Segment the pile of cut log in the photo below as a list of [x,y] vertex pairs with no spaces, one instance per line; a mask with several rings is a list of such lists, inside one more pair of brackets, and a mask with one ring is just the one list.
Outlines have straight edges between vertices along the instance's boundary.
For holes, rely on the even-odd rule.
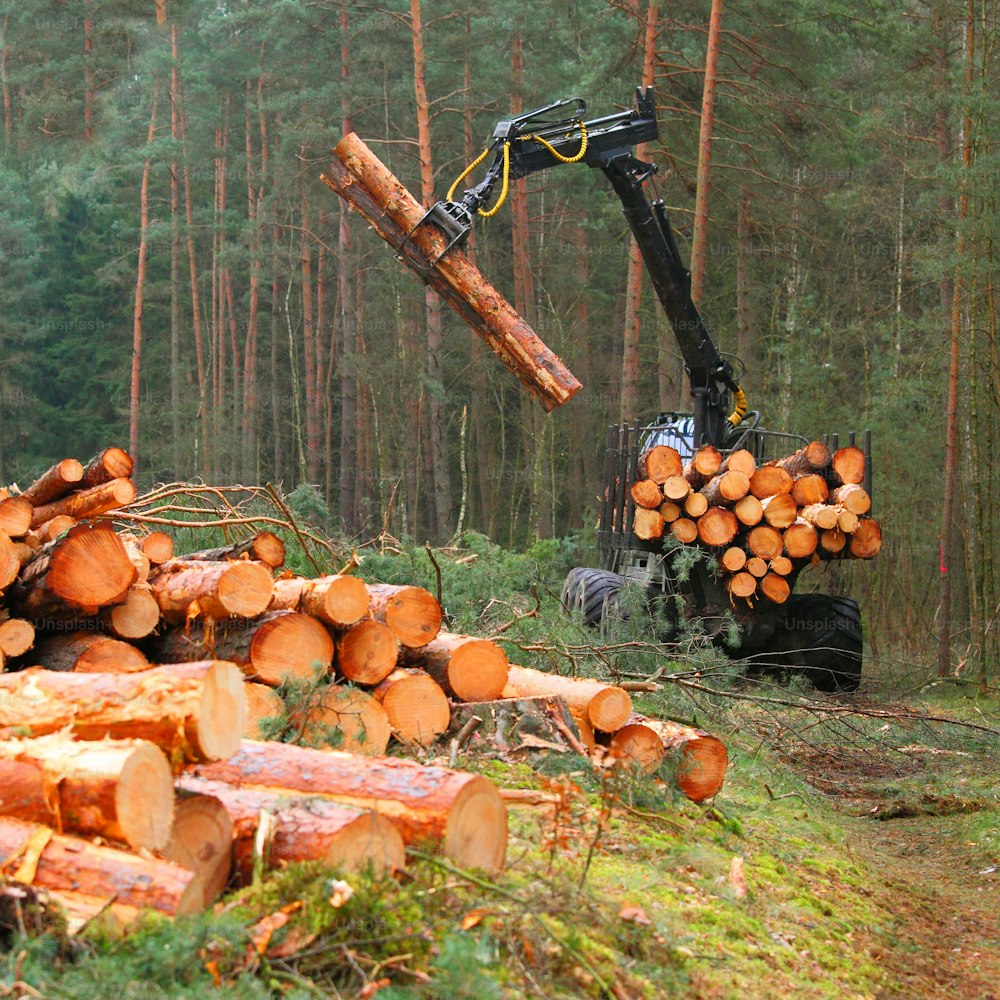
[[[481,776],[384,755],[390,739],[421,753],[448,734],[452,759],[471,737],[506,754],[524,749],[574,749],[607,762],[630,760],[651,771],[670,755],[680,790],[696,802],[714,795],[722,785],[727,763],[724,744],[706,733],[634,714],[630,694],[617,686],[512,666],[501,646],[487,639],[442,631],[441,604],[422,587],[368,583],[348,574],[306,579],[281,571],[285,555],[282,539],[267,531],[225,547],[176,556],[171,536],[131,520],[132,530],[116,530],[109,516],[135,497],[128,454],[110,448],[86,466],[68,459],[27,488],[0,501],[0,695],[0,866],[18,880],[44,887],[81,920],[112,904],[121,916],[146,905],[168,913],[186,913],[210,903],[232,878],[245,881],[261,866],[316,859],[343,866],[400,867],[408,843],[436,841],[456,863],[495,870],[503,866],[508,832],[503,793]],[[318,749],[260,740],[269,717]]]
[[682,545],[701,545],[716,553],[731,596],[751,602],[758,596],[780,604],[790,597],[789,577],[809,561],[839,558],[872,559],[882,547],[880,523],[869,515],[872,500],[862,484],[865,479],[865,453],[852,445],[831,452],[825,443],[814,441],[788,457],[758,465],[750,451],[735,450],[726,458],[713,446],[702,446],[685,466],[674,448],[659,444],[640,456],[637,479],[629,485],[634,508],[633,532],[644,542],[663,538],[668,532]]

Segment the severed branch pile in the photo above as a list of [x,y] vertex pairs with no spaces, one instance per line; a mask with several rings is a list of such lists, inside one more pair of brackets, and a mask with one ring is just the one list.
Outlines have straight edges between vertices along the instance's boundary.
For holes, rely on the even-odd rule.
[[713,446],[703,446],[685,466],[675,448],[657,445],[639,458],[638,477],[630,486],[630,495],[635,505],[633,531],[638,539],[653,542],[669,532],[681,544],[699,544],[715,552],[731,597],[751,602],[759,596],[780,605],[789,599],[795,572],[809,561],[840,558],[872,559],[882,547],[880,523],[869,515],[871,500],[864,487],[865,455],[854,445],[832,452],[823,442],[813,441],[790,456],[759,465],[748,450],[736,450],[726,458]]
[[[257,869],[301,859],[390,870],[404,865],[406,844],[432,841],[460,865],[496,870],[504,865],[508,829],[503,795],[490,781],[476,775],[384,755],[391,738],[410,751],[424,750],[448,734],[453,757],[470,736],[505,753],[529,749],[579,750],[608,762],[630,760],[651,771],[671,754],[678,787],[695,802],[714,795],[722,785],[727,763],[724,744],[702,732],[635,714],[628,692],[611,685],[513,666],[495,641],[442,631],[442,609],[433,595],[419,587],[368,583],[345,573],[306,579],[282,571],[285,543],[268,530],[224,547],[176,556],[171,536],[127,517],[131,530],[116,530],[107,516],[135,497],[128,454],[110,448],[88,465],[64,460],[24,491],[0,501],[0,708],[0,867],[17,880],[46,889],[80,923],[110,906],[123,920],[144,906],[179,915],[206,907],[230,882],[246,882]],[[297,741],[324,745],[324,750],[258,739],[268,717]]]

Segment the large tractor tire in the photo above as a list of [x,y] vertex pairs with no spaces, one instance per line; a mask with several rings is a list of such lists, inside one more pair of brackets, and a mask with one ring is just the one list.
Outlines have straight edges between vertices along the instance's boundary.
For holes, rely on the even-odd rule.
[[567,574],[561,590],[561,603],[569,610],[577,610],[582,612],[586,624],[596,627],[600,625],[608,609],[617,603],[618,595],[626,580],[621,575],[608,571],[583,567],[576,567]]
[[850,692],[858,689],[862,672],[862,624],[859,606],[854,600],[819,594],[792,595],[787,604],[786,617],[769,644],[771,650],[777,654],[782,665],[792,668],[803,668],[806,677],[816,689],[826,692]]

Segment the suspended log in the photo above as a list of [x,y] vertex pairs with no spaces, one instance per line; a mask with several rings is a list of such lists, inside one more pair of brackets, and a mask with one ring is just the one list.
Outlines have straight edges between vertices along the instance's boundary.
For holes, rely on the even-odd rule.
[[785,577],[769,571],[758,583],[759,592],[773,602],[779,604],[787,602],[791,592],[791,588]]
[[794,479],[790,473],[778,466],[772,465],[759,466],[750,478],[749,483],[750,492],[756,497],[761,500],[771,496],[791,492],[794,484]]
[[785,529],[783,536],[784,552],[793,559],[811,556],[818,546],[818,534],[815,528],[803,519],[799,518]]
[[721,453],[713,445],[704,445],[696,451],[689,462],[684,466],[683,475],[693,489],[700,489],[714,477],[719,470],[723,460]]
[[829,497],[829,488],[825,477],[815,472],[797,477],[793,484],[792,495],[797,505],[804,506],[824,503]]
[[398,586],[383,584],[368,584],[371,613],[374,619],[385,624],[395,633],[402,645],[417,648],[429,642],[440,632],[442,619],[441,608],[434,596],[423,588],[412,586]]
[[769,564],[764,560],[757,556],[753,556],[746,560],[745,570],[757,579],[763,578],[769,570]]
[[431,642],[416,650],[404,650],[403,663],[426,671],[443,689],[447,694],[462,701],[477,702],[491,701],[500,697],[508,679],[508,658],[503,649],[491,640],[445,632],[441,632]]
[[679,454],[674,448],[664,445],[657,445],[643,453],[638,462],[638,475],[640,479],[648,479],[659,485],[665,483],[668,479],[682,474],[682,462]]
[[720,563],[723,568],[731,573],[737,572],[744,568],[747,558],[745,551],[740,546],[733,546],[726,549],[720,557]]
[[[459,734],[472,718],[479,721],[473,737],[478,744],[492,746],[505,755],[525,750],[547,750],[559,752],[574,752],[573,741],[586,742],[581,739],[575,717],[562,697],[547,696],[518,697],[463,704],[454,706],[449,735]],[[566,738],[567,729],[571,738]]]
[[168,534],[158,531],[154,531],[142,537],[140,544],[143,551],[152,565],[160,565],[167,562],[174,557],[174,545],[173,540]]
[[136,647],[126,642],[91,631],[62,634],[46,638],[37,644],[32,657],[33,664],[54,671],[73,671],[79,673],[129,673],[146,670],[150,664],[145,655]]
[[787,493],[768,497],[761,501],[764,521],[773,528],[782,529],[793,523],[797,515],[797,505],[792,495]]
[[679,518],[670,524],[670,529],[671,533],[680,543],[688,544],[694,541],[698,536],[698,527],[696,522],[687,518]]
[[722,474],[732,469],[743,472],[749,479],[757,469],[756,461],[752,453],[745,449],[737,449],[730,454],[723,462],[718,470],[718,474]]
[[204,905],[210,905],[224,892],[230,879],[233,865],[233,823],[225,806],[216,796],[192,794],[179,787],[176,791],[171,837],[162,854],[165,859],[193,873],[199,885]]
[[830,503],[842,506],[852,513],[859,516],[868,513],[871,507],[871,498],[863,486],[853,483],[849,483],[833,490],[830,495]]
[[333,660],[334,641],[322,624],[310,616],[290,611],[272,611],[255,618],[212,623],[191,622],[188,627],[166,629],[149,646],[156,660],[162,663],[177,663],[213,658],[237,663],[247,676],[275,687],[290,679],[312,681],[328,672]]
[[0,864],[14,871],[14,878],[44,889],[79,892],[92,896],[109,897],[128,907],[151,908],[171,916],[180,916],[198,912],[204,908],[200,886],[193,873],[169,862],[139,856],[77,838],[53,833],[46,826],[0,816]]
[[252,739],[267,739],[261,727],[263,722],[281,717],[285,711],[285,704],[280,694],[268,685],[246,679],[244,686],[246,698],[246,720],[243,736]]
[[510,681],[522,697],[551,696],[563,698],[572,711],[586,715],[593,727],[606,732],[613,732],[627,721],[632,709],[631,697],[622,688],[592,679],[567,677],[511,664],[509,670]]
[[181,623],[196,614],[215,620],[234,618],[254,618],[266,610],[272,597],[273,583],[269,570],[261,564],[247,561],[231,562],[186,561],[182,559],[174,559],[157,568],[150,577],[153,594],[165,619],[173,623]]
[[25,619],[9,618],[0,622],[0,651],[6,658],[14,658],[22,655],[32,648],[35,640],[35,629],[33,624]]
[[92,518],[126,506],[135,499],[136,491],[134,483],[130,479],[120,478],[69,495],[63,498],[44,505],[34,507],[31,517],[31,526],[36,527],[56,516],[65,515],[80,520]]
[[447,697],[440,685],[422,670],[399,668],[392,673],[375,688],[373,693],[386,712],[393,734],[403,742],[428,747],[447,729],[450,721],[450,708]]
[[137,640],[150,636],[160,622],[160,609],[148,583],[135,583],[127,592],[125,599],[122,603],[101,609],[101,620],[114,635],[125,640]]
[[633,518],[633,531],[637,538],[648,541],[662,538],[665,528],[665,520],[660,510],[652,510],[636,507]]
[[850,540],[849,547],[850,554],[855,558],[868,559],[877,555],[881,547],[881,529],[878,521],[870,517],[866,517],[861,519]]
[[748,495],[738,500],[733,507],[733,512],[742,525],[752,527],[758,525],[763,518],[763,508],[760,500],[748,492]]
[[236,754],[228,760],[193,768],[194,775],[238,787],[285,789],[320,796],[361,808],[370,808],[392,820],[408,845],[428,839],[441,842],[445,854],[464,867],[498,870],[503,867],[507,838],[507,813],[493,783],[479,775],[419,764],[399,758],[371,758],[334,751],[320,751],[283,744],[244,741]]
[[692,519],[696,519],[702,515],[708,508],[708,502],[705,496],[699,492],[693,492],[685,500],[683,506],[684,511],[687,516]]
[[746,496],[750,488],[750,481],[746,474],[736,469],[730,469],[725,473],[715,477],[702,488],[701,492],[709,506],[725,505],[729,506]]
[[641,479],[632,483],[630,487],[630,496],[638,508],[655,509],[664,501],[664,496],[659,486],[652,479]]
[[61,732],[47,736],[24,740],[0,740],[0,814],[39,823],[77,834],[98,835],[127,844],[134,849],[158,850],[164,847],[170,834],[174,805],[173,779],[167,759],[159,748],[148,742],[136,741],[77,742]]
[[246,559],[258,562],[273,569],[281,567],[284,563],[286,552],[284,542],[276,535],[269,531],[261,531],[250,538],[227,545],[184,554],[182,558],[185,562],[201,561],[216,562]]
[[832,457],[831,464],[833,481],[839,484],[860,484],[864,482],[865,466],[865,456],[862,450],[854,446],[849,446],[837,450]]
[[122,449],[115,447],[110,447],[101,452],[87,463],[80,484],[81,489],[97,486],[118,478],[128,478],[133,472],[133,462],[130,456]]
[[59,673],[35,667],[16,673],[0,674],[0,739],[21,735],[38,736],[69,727],[77,739],[146,739],[168,752],[177,751],[196,759],[214,759],[228,756],[237,748],[245,726],[245,698],[242,675],[236,665],[218,660],[157,667],[131,674],[91,674]]
[[355,133],[350,133],[334,148],[334,155],[322,180],[363,215],[376,232],[396,250],[401,260],[432,288],[483,338],[489,347],[548,411],[568,401],[582,386],[458,247],[441,257],[447,244],[444,235],[433,225],[419,225],[426,211]]
[[730,594],[734,597],[750,598],[755,592],[757,587],[757,580],[750,572],[740,571],[732,575],[728,582],[728,589]]
[[0,500],[0,530],[10,537],[15,538],[25,535],[32,526],[34,509],[29,501],[20,495]]
[[346,628],[358,622],[367,615],[369,606],[368,590],[363,581],[355,577],[347,575],[332,575],[311,580],[299,578],[275,580],[271,608],[297,610],[311,615],[337,628]]
[[728,754],[724,744],[718,739],[700,730],[665,720],[659,720],[637,715],[631,718],[628,724],[611,737],[610,748],[613,753],[633,762],[648,773],[656,772],[667,754],[676,754],[673,768],[674,780],[682,793],[693,802],[700,802],[717,794],[723,784],[728,764]]
[[368,756],[379,756],[385,754],[391,734],[391,726],[388,714],[378,699],[367,692],[355,687],[331,684],[318,687],[306,701],[304,705],[293,712],[290,721],[301,734],[302,742],[311,746],[327,747]]
[[723,507],[711,507],[700,517],[697,523],[698,538],[707,546],[716,547],[727,546],[735,537],[739,527],[739,522],[733,512]]
[[401,648],[397,636],[389,626],[369,619],[357,623],[346,630],[337,642],[337,666],[340,673],[348,680],[367,685],[377,685],[397,668]]
[[768,561],[776,556],[781,555],[784,550],[783,538],[781,533],[772,527],[765,525],[759,525],[751,530],[747,537],[748,548],[751,553]]
[[791,455],[777,460],[771,464],[788,472],[793,476],[798,476],[820,471],[828,467],[831,461],[831,454],[827,445],[819,441],[812,441]]
[[52,466],[20,494],[33,506],[40,506],[57,499],[77,488],[84,475],[83,465],[76,459],[64,459]]
[[251,880],[254,869],[255,845],[262,816],[268,815],[269,835],[265,838],[264,867],[268,869],[299,861],[315,861],[352,872],[369,866],[376,872],[400,870],[405,862],[405,850],[401,834],[389,819],[374,812],[322,798],[249,788],[235,788],[228,784],[188,775],[178,779],[178,787],[190,793],[213,796],[222,802],[232,822],[235,868],[245,884]]
[[680,517],[682,509],[678,503],[671,501],[665,501],[658,509],[660,515],[663,522],[670,523]]
[[79,525],[39,549],[29,563],[21,570],[20,577],[4,597],[10,609],[31,620],[75,618],[80,612],[95,613],[97,608],[120,602],[135,579],[136,572],[122,543],[107,524],[93,526]]

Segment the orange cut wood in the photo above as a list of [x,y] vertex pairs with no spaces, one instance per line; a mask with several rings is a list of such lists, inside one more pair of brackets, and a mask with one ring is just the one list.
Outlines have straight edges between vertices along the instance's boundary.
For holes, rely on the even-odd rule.
[[747,537],[747,544],[750,552],[768,561],[773,558],[783,553],[784,547],[782,533],[767,525],[759,525],[751,530]]
[[386,711],[393,733],[401,742],[429,746],[447,730],[450,722],[450,707],[444,690],[423,670],[401,668],[394,671],[374,689],[374,696]]
[[233,824],[228,812],[220,800],[213,796],[191,794],[178,787],[175,794],[175,806],[170,840],[161,853],[164,858],[194,873],[205,905],[210,905],[224,892],[230,879],[233,865]]
[[760,500],[751,494],[738,500],[733,506],[733,510],[737,518],[744,526],[753,527],[759,524],[763,518],[763,508]]
[[258,562],[272,569],[277,569],[284,564],[286,551],[284,542],[276,535],[269,531],[261,531],[247,539],[235,542],[228,545],[185,554],[182,558],[186,561],[208,561],[213,562],[243,559]]
[[648,541],[652,541],[662,537],[665,529],[665,519],[659,510],[653,510],[637,507],[634,512],[633,519],[633,531],[637,538]]
[[688,480],[681,476],[671,476],[662,485],[663,495],[666,499],[676,501],[682,501],[691,493],[692,489],[691,485]]
[[94,487],[118,478],[127,478],[133,474],[133,459],[123,450],[116,447],[110,447],[101,452],[87,463],[80,484],[81,488]]
[[719,468],[718,472],[721,473],[734,469],[743,473],[749,478],[756,471],[757,463],[751,451],[744,449],[737,449],[730,454],[723,462]]
[[252,739],[266,739],[261,723],[276,721],[285,713],[285,704],[280,694],[273,688],[265,684],[247,679],[244,685],[244,690],[246,697],[246,719],[243,736]]
[[793,497],[789,494],[780,494],[775,496],[771,496],[761,500],[763,519],[773,528],[782,529],[793,523],[797,515],[797,506]]
[[831,456],[828,446],[821,441],[812,441],[798,451],[793,454],[777,460],[772,464],[789,472],[794,476],[804,475],[810,472],[823,470],[830,464]]
[[304,744],[320,747],[328,746],[336,749],[368,756],[379,756],[385,754],[391,735],[391,725],[388,715],[380,702],[368,692],[356,687],[331,684],[318,688],[314,695],[292,713],[291,723],[301,729]]
[[768,497],[791,492],[794,482],[792,475],[778,466],[772,465],[759,466],[749,480],[750,492],[759,499],[763,500]]
[[215,797],[223,804],[232,822],[235,868],[246,884],[252,879],[255,859],[255,842],[262,815],[269,815],[270,833],[266,840],[265,869],[278,868],[293,862],[314,861],[348,871],[355,871],[369,867],[376,873],[401,869],[405,862],[405,849],[401,835],[390,819],[375,812],[318,797],[250,788],[235,788],[223,782],[187,775],[178,779],[178,787],[186,792]]
[[140,544],[151,564],[160,565],[172,559],[174,555],[174,544],[172,538],[164,532],[154,531],[142,537]]
[[732,575],[728,582],[728,590],[732,596],[737,597],[749,598],[755,593],[757,586],[757,580],[750,572],[741,571]]
[[127,673],[146,670],[150,665],[145,655],[136,647],[126,642],[91,631],[67,633],[50,637],[37,643],[32,658],[33,664],[53,671],[74,671],[78,673]]
[[0,740],[19,735],[37,736],[69,728],[78,739],[146,739],[168,752],[178,752],[194,758],[211,759],[228,756],[238,747],[245,725],[246,706],[242,674],[234,664],[218,661],[161,666],[130,674],[84,674],[55,672],[36,667],[15,673],[0,674]]
[[839,527],[823,530],[820,534],[820,547],[826,552],[832,554],[836,554],[843,551],[847,544],[847,536]]
[[632,710],[632,703],[629,694],[621,688],[599,681],[586,678],[574,678],[518,666],[512,664],[509,671],[511,683],[523,697],[554,696],[562,697],[574,713],[586,715],[594,728],[607,732],[613,732],[626,722]]
[[500,697],[508,679],[508,658],[503,649],[491,640],[441,631],[430,643],[416,650],[404,650],[403,661],[406,665],[423,669],[451,696],[462,701],[473,702],[491,701]]
[[698,527],[696,522],[687,518],[679,518],[670,524],[670,530],[674,537],[680,542],[684,544],[689,544],[695,541],[698,536]]
[[794,567],[791,559],[786,556],[777,556],[770,561],[769,568],[772,572],[782,576],[788,576],[792,571]]
[[347,575],[332,575],[314,579],[292,578],[275,580],[271,609],[298,610],[318,618],[337,628],[346,628],[360,621],[368,613],[369,603],[368,589],[361,579]]
[[76,519],[68,515],[57,515],[37,527],[32,534],[36,534],[42,543],[52,541],[64,532],[69,530],[75,526],[77,522]]
[[866,517],[861,519],[850,540],[849,550],[852,557],[865,559],[872,558],[877,555],[880,550],[882,541],[881,529],[878,521],[870,517]]
[[430,839],[441,843],[445,855],[463,867],[496,870],[503,868],[507,839],[507,813],[497,789],[488,779],[476,774],[423,765],[399,758],[371,758],[335,751],[321,751],[284,744],[244,741],[236,754],[228,760],[193,768],[193,774],[236,787],[286,789],[331,799],[361,808],[371,808],[392,820],[408,845]]
[[658,484],[663,484],[669,477],[682,475],[682,462],[679,454],[674,448],[664,445],[657,445],[645,452],[639,459],[638,469],[640,478],[649,479]]
[[814,553],[818,544],[818,534],[814,526],[800,518],[784,530],[783,541],[785,553],[792,558],[806,558]]
[[77,742],[65,734],[57,733],[33,739],[0,741],[0,814],[40,823],[77,834],[97,835],[126,843],[135,850],[160,850],[169,838],[174,806],[173,779],[166,756],[152,743],[139,741]]
[[64,459],[52,466],[28,487],[21,495],[33,506],[40,506],[63,496],[77,487],[83,477],[84,471],[82,464],[77,459]]
[[721,453],[713,445],[705,445],[697,449],[689,462],[685,467],[683,473],[695,488],[700,488],[718,472],[723,460]]
[[[17,578],[22,566],[24,555],[18,547],[22,543],[14,543],[4,532],[0,532],[0,593]],[[33,557],[33,553],[28,553],[27,562]]]
[[863,486],[853,483],[849,483],[832,491],[830,495],[830,503],[842,506],[852,513],[859,516],[867,513],[871,508],[871,498]]
[[769,572],[759,581],[758,586],[759,592],[773,602],[779,604],[787,602],[791,592],[790,585],[784,576]]
[[441,629],[442,617],[440,605],[431,593],[420,587],[368,583],[371,616],[385,624],[395,633],[401,644],[416,648],[430,642]]
[[193,873],[169,862],[140,857],[122,850],[97,845],[83,839],[52,833],[43,825],[0,816],[0,864],[12,871],[28,853],[35,862],[30,883],[42,889],[65,890],[112,898],[129,907],[154,909],[171,916],[181,916],[198,912],[203,909],[201,889]]
[[862,450],[854,446],[849,446],[837,450],[832,457],[831,464],[835,481],[844,484],[860,484],[864,482],[865,468],[865,456]]
[[659,508],[659,513],[662,519],[666,523],[670,523],[681,516],[681,507],[676,503],[672,501],[665,501]]
[[837,527],[846,534],[852,534],[857,530],[860,520],[858,515],[842,507],[837,507]]
[[726,549],[720,558],[720,562],[723,568],[732,573],[737,572],[744,568],[747,558],[745,551],[737,545]]
[[400,653],[400,643],[396,635],[389,626],[373,620],[366,620],[357,623],[346,630],[339,639],[337,645],[337,666],[340,673],[350,681],[368,685],[377,685],[396,669]]
[[35,640],[35,629],[33,624],[28,620],[16,618],[8,618],[0,622],[0,653],[9,658],[14,658],[22,655],[32,648]]
[[0,499],[0,530],[10,537],[15,538],[25,535],[32,526],[34,509],[28,500],[21,496]]
[[59,515],[66,515],[79,520],[96,517],[102,514],[125,507],[135,499],[136,493],[135,485],[130,479],[119,478],[69,495],[61,499],[34,508],[31,517],[31,526],[36,527]]
[[829,495],[829,488],[824,477],[816,473],[811,473],[797,477],[793,484],[792,495],[796,503],[803,507],[815,504],[825,503]]
[[750,487],[750,481],[746,474],[736,469],[731,469],[726,472],[713,478],[701,491],[709,506],[720,505],[732,505],[747,495]]
[[705,496],[698,492],[692,492],[685,500],[683,506],[684,511],[688,518],[696,519],[702,515],[708,508],[708,502]]
[[697,523],[698,538],[706,545],[713,547],[727,546],[735,537],[739,527],[739,523],[734,513],[723,507],[711,507],[700,517]]
[[187,561],[174,558],[152,572],[149,581],[164,618],[171,623],[183,623],[189,616],[198,615],[215,620],[234,618],[252,618],[263,613],[271,602],[273,583],[269,570],[260,564],[246,561],[232,562]]
[[746,560],[745,570],[757,579],[763,578],[768,573],[768,563],[758,556],[753,556]]
[[837,507],[821,503],[816,503],[804,507],[800,512],[801,518],[821,530],[831,529],[838,526]]
[[101,619],[111,633],[121,639],[133,641],[150,636],[160,622],[160,609],[148,584],[135,583],[127,591],[125,599],[122,603],[104,608],[101,612]]
[[649,509],[656,509],[664,501],[664,496],[659,486],[652,479],[640,479],[630,485],[630,495],[635,504],[639,507]]

